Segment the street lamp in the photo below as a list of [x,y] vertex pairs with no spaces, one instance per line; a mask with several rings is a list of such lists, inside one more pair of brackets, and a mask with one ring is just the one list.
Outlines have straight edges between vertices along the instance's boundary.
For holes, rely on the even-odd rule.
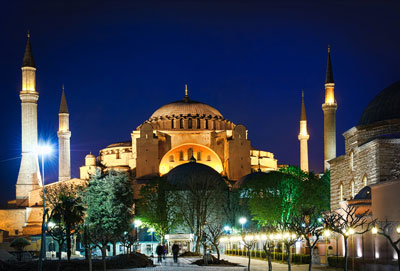
[[247,220],[245,217],[241,217],[239,220],[240,225],[241,223],[242,229],[242,233],[244,229],[244,224],[246,224]]
[[42,232],[42,236],[41,249],[39,263],[39,271],[42,271],[43,261],[46,254],[46,248],[45,243],[46,235],[45,230],[46,232],[45,211],[45,187],[44,166],[44,156],[49,154],[53,151],[52,150],[51,146],[47,145],[38,145],[36,148],[35,152],[41,156],[42,181],[43,193],[43,200],[42,198],[43,204],[43,211]]

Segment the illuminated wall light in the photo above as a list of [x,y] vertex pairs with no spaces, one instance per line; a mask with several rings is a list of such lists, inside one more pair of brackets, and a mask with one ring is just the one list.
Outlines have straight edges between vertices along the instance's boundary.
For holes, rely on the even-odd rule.
[[398,256],[396,252],[394,252],[393,257],[394,260],[398,260]]
[[378,251],[376,251],[375,256],[376,259],[379,259],[379,255],[380,256]]

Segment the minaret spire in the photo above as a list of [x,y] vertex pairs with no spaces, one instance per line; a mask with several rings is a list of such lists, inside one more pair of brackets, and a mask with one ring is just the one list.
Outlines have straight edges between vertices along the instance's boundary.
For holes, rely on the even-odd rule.
[[16,202],[18,206],[30,206],[29,197],[30,190],[31,191],[38,188],[42,185],[38,162],[38,156],[36,152],[38,141],[37,112],[37,102],[40,94],[36,91],[36,68],[33,57],[29,31],[27,34],[27,41],[22,66],[22,87],[20,92],[21,108],[21,121],[22,127],[21,131],[22,155],[20,167],[16,187]]
[[334,83],[332,67],[331,61],[331,57],[330,55],[331,49],[329,44],[328,46],[328,56],[327,61],[326,76],[325,83]]
[[333,74],[331,60],[331,48],[332,47],[328,46],[328,54],[326,74],[325,83],[325,103],[321,105],[324,113],[324,170],[329,169],[329,165],[328,161],[336,157],[336,115],[337,105],[336,100],[334,94],[334,90],[335,84],[333,78]]
[[185,85],[185,92],[184,101],[187,102],[189,101],[188,91],[188,87],[186,83]]
[[309,171],[308,158],[308,142],[309,136],[307,128],[307,123],[305,106],[304,99],[304,91],[302,91],[302,102],[301,106],[300,125],[298,139],[300,142],[300,169],[303,171],[307,172]]
[[60,105],[59,116],[59,129],[57,133],[59,140],[59,175],[58,180],[63,181],[71,179],[70,154],[70,142],[71,132],[69,129],[69,113],[65,94],[64,85],[62,85],[62,92]]

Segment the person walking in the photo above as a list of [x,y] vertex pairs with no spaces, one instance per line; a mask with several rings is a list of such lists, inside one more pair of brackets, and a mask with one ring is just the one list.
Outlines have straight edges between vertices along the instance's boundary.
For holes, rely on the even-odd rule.
[[175,263],[179,262],[178,261],[178,257],[179,251],[180,249],[178,244],[174,243],[174,245],[172,247],[173,258]]
[[164,250],[163,246],[162,246],[160,242],[156,248],[156,253],[158,256],[158,261],[156,261],[160,263],[162,262],[162,258]]
[[166,254],[168,253],[167,248],[165,244],[164,243],[162,247],[163,249],[163,255],[162,255],[164,260],[166,260]]

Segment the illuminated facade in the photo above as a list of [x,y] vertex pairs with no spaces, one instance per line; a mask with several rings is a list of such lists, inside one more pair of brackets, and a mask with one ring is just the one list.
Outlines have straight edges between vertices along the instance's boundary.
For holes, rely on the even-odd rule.
[[[188,90],[186,85],[184,99],[164,105],[155,111],[148,120],[147,120],[131,133],[131,140],[112,144],[101,150],[98,159],[106,168],[134,172],[137,178],[147,178],[158,175],[164,175],[177,166],[188,162],[192,155],[200,163],[207,165],[231,180],[237,180],[260,167],[264,171],[277,170],[277,161],[272,153],[253,149],[247,136],[248,132],[244,125],[236,125],[230,121],[225,119],[219,111],[207,104],[191,100],[188,95]],[[91,175],[87,172],[93,169],[95,165],[86,163],[81,168],[81,178],[86,179]]]

